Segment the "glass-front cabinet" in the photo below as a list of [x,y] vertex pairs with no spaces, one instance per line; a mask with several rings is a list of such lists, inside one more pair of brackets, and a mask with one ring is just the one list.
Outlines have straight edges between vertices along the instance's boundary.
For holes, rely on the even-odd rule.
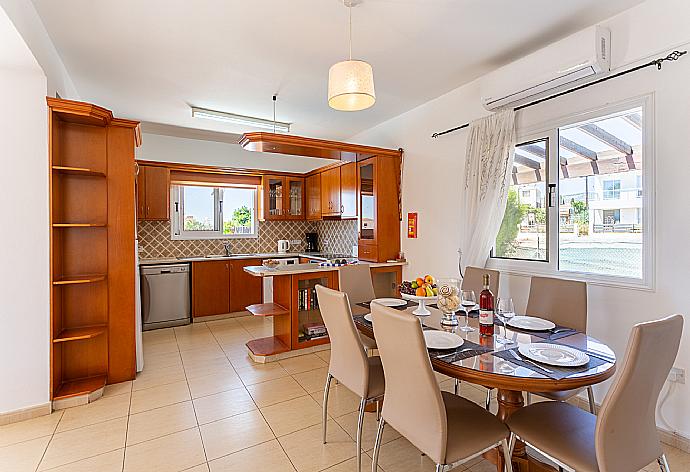
[[328,334],[321,314],[315,287],[319,285],[331,288],[337,288],[337,271],[310,273],[293,275],[292,284],[293,288],[292,313],[292,349],[299,349],[329,342]]
[[304,219],[305,196],[304,187],[304,178],[266,175],[262,177],[263,195],[263,219],[268,220],[281,220]]
[[371,158],[360,162],[358,174],[359,181],[358,185],[360,202],[359,203],[360,212],[359,225],[359,236],[360,242],[369,242],[374,243],[376,231],[376,199],[374,181],[375,183],[375,158]]
[[304,219],[305,195],[305,180],[302,178],[287,177],[286,180],[286,187],[288,191],[288,198],[286,201],[286,216],[290,219]]

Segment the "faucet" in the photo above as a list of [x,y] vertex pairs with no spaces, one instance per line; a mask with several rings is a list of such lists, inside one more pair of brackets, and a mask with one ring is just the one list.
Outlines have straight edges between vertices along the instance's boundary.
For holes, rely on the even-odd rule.
[[230,242],[228,241],[226,242],[223,243],[223,244],[225,251],[226,256],[231,256],[232,254],[232,246]]

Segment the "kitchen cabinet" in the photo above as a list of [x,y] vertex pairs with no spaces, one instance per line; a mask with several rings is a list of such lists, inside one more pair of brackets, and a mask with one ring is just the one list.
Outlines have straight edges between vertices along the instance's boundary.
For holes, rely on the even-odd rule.
[[254,304],[262,303],[262,279],[251,275],[244,271],[244,267],[261,265],[262,259],[240,259],[230,261],[230,283],[229,287],[230,293],[230,312],[244,311],[247,306]]
[[306,178],[306,220],[318,220],[322,219],[321,202],[321,174],[315,174]]
[[336,167],[331,169],[326,170],[321,173],[321,210],[323,216],[339,216],[342,214],[341,199],[341,178],[340,167]]
[[305,179],[300,177],[294,177],[270,175],[264,175],[262,178],[263,196],[263,214],[262,216],[264,220],[299,220],[304,219],[305,207]]
[[170,219],[170,171],[167,167],[149,166],[139,166],[139,171],[137,177],[137,217],[141,220],[166,220]]
[[357,207],[357,187],[358,183],[357,178],[357,162],[351,162],[340,166],[340,196],[342,213],[341,214],[341,219],[353,219],[358,216]]
[[192,263],[192,316],[198,317],[230,313],[230,260],[219,260],[217,261],[201,261]]

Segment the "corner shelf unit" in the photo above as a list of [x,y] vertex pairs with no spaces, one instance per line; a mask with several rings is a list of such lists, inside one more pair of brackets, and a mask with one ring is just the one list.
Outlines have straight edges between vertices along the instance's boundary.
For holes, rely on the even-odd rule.
[[[92,394],[110,383],[133,379],[135,374],[134,331],[134,224],[134,148],[138,143],[138,122],[115,119],[109,110],[91,104],[47,97],[49,117],[51,265],[51,401],[84,395],[89,402]],[[132,214],[131,222],[121,216]]]

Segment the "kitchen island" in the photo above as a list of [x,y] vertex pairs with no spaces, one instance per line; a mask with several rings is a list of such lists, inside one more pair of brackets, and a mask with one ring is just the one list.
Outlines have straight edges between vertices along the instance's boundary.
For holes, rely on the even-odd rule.
[[[262,266],[244,266],[244,271],[256,277],[273,277],[273,301],[269,303],[254,304],[245,308],[255,316],[270,316],[273,320],[273,336],[251,340],[246,343],[251,358],[257,362],[267,362],[324,348],[330,342],[326,334],[309,334],[310,329],[323,324],[314,287],[319,284],[333,289],[338,289],[338,267],[307,263],[269,268]],[[377,297],[397,296],[397,288],[401,280],[403,262],[385,262],[381,263],[364,263],[369,266]]]

